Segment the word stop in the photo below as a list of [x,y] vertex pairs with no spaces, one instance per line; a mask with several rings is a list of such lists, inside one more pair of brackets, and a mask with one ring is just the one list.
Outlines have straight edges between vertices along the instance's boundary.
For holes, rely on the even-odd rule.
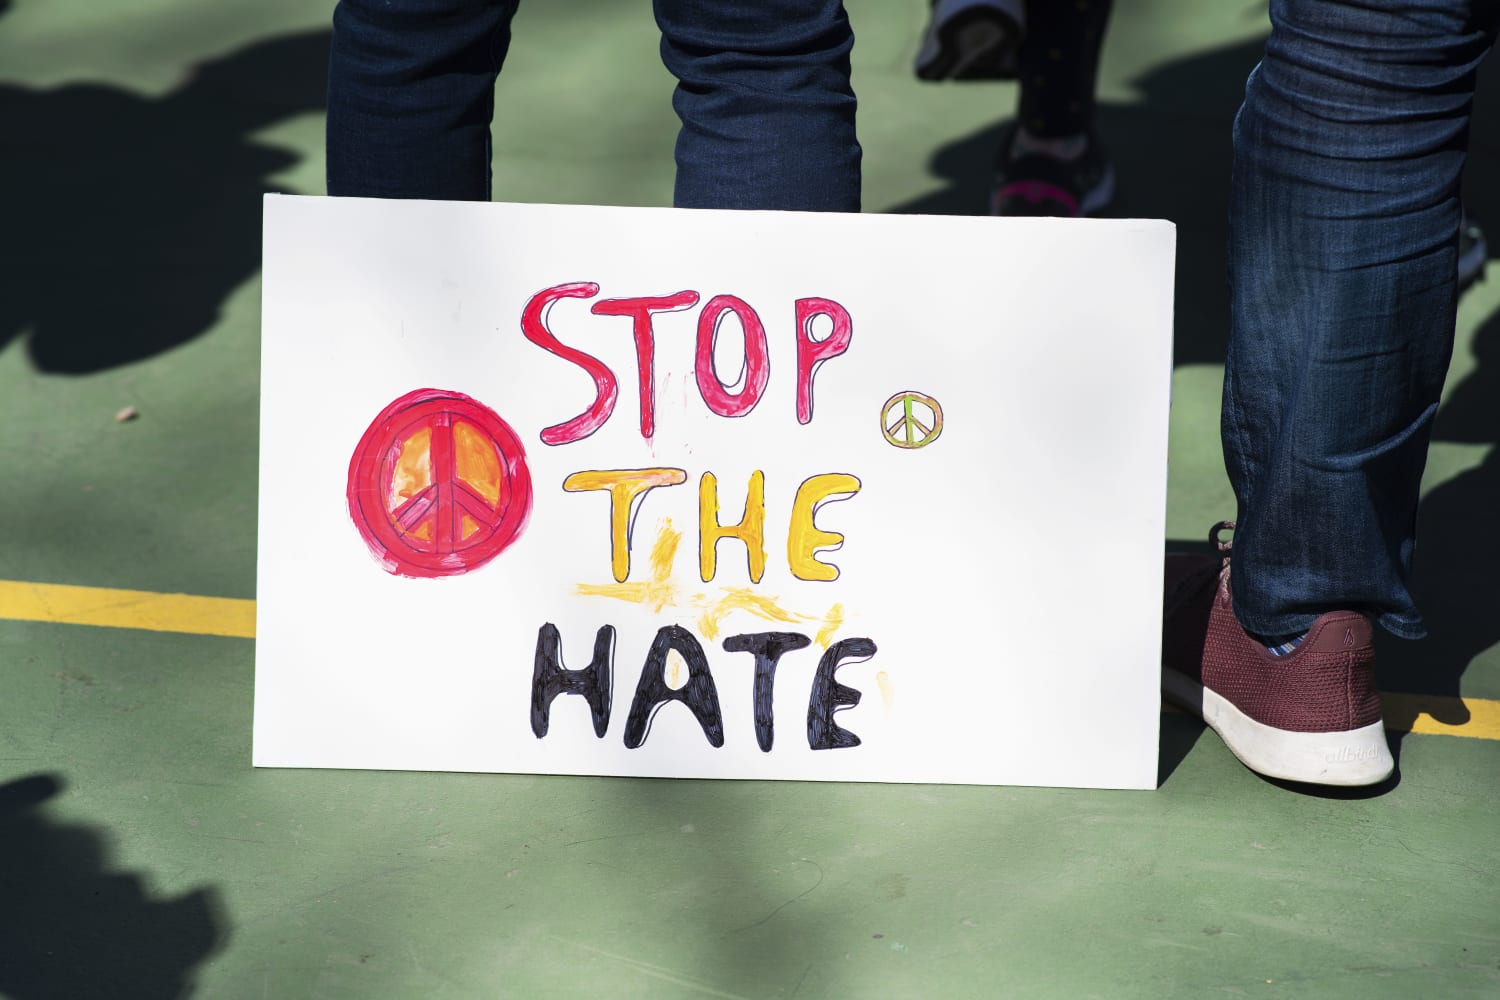
[[[770,357],[766,330],[756,310],[739,297],[719,294],[708,301],[699,314],[694,357],[695,380],[705,405],[717,415],[734,418],[748,415],[759,402],[770,378]],[[606,423],[615,409],[620,379],[602,360],[559,341],[546,324],[551,306],[565,298],[591,299],[601,291],[597,282],[577,282],[552,287],[534,294],[523,309],[521,324],[524,337],[550,353],[581,368],[594,382],[596,398],[582,414],[542,430],[539,438],[547,445],[564,445],[589,437]],[[799,424],[809,424],[813,415],[813,379],[818,368],[826,361],[847,351],[852,338],[852,322],[847,309],[831,299],[812,297],[795,300],[797,370],[796,413]],[[699,303],[699,292],[687,290],[672,295],[605,299],[591,305],[593,315],[629,317],[637,358],[641,436],[652,439],[655,428],[655,398],[654,375],[655,339],[653,315],[685,310]],[[731,315],[744,333],[743,385],[721,383],[714,365],[714,348],[722,326]],[[822,316],[831,322],[831,331],[822,339],[814,335],[814,323]]]

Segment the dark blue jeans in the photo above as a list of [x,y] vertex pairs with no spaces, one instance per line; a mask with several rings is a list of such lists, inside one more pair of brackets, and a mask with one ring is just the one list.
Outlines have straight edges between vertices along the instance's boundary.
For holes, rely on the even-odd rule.
[[1235,126],[1230,255],[1232,322],[1222,409],[1222,442],[1238,505],[1233,580],[1235,611],[1246,630],[1269,637],[1301,632],[1322,612],[1338,609],[1365,610],[1391,632],[1414,639],[1426,631],[1406,585],[1413,556],[1418,493],[1433,420],[1453,346],[1460,175],[1465,161],[1476,67],[1495,40],[1496,4],[1480,0],[1271,0],[1272,33],[1262,62],[1251,75]]
[[[676,148],[677,173],[674,203],[681,207],[859,211],[861,151],[855,135],[855,100],[849,81],[853,35],[840,0],[655,0],[663,62],[679,81],[672,103],[682,122]],[[490,197],[490,132],[495,82],[508,48],[517,0],[340,0],[334,13],[328,99],[327,176],[329,195],[484,200]]]

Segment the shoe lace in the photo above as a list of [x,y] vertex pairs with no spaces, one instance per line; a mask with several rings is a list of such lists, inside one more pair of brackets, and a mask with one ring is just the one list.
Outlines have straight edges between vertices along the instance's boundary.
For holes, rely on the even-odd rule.
[[[1230,561],[1233,542],[1232,535],[1237,523],[1232,520],[1224,520],[1214,525],[1209,534],[1209,541],[1221,555],[1219,574],[1219,595],[1221,599],[1228,600],[1230,583]],[[1221,540],[1220,533],[1228,531],[1232,537]]]

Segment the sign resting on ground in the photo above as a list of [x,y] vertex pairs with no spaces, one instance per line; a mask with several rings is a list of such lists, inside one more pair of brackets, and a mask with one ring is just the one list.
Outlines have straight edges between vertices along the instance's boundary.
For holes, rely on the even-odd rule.
[[1174,233],[1167,222],[862,216],[266,197],[254,763],[267,766],[1148,788],[1156,782],[1159,652]]

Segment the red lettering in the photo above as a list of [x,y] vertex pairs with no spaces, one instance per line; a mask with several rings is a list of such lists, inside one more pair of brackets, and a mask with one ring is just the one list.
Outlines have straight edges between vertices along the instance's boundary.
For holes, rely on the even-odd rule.
[[559,342],[546,325],[546,317],[552,305],[561,298],[591,298],[599,293],[599,286],[591,281],[558,285],[540,292],[533,296],[523,309],[522,330],[527,339],[557,356],[578,365],[594,380],[596,397],[592,405],[578,416],[566,422],[543,429],[540,435],[542,442],[549,445],[563,445],[588,437],[602,426],[612,413],[618,393],[618,382],[611,370],[601,360]]
[[[731,295],[719,295],[709,301],[700,314],[698,323],[695,362],[696,381],[704,401],[711,411],[724,417],[741,417],[751,412],[760,400],[769,378],[769,358],[766,334],[762,323],[754,309],[741,299]],[[731,394],[728,387],[720,381],[714,366],[714,350],[722,317],[732,311],[738,318],[743,331],[745,359],[744,388],[737,394]]]
[[[810,423],[813,412],[813,378],[816,371],[826,360],[844,353],[848,349],[852,335],[852,323],[849,313],[838,303],[826,298],[811,297],[796,300],[798,369],[797,400],[797,418],[800,424]],[[827,316],[832,320],[833,330],[829,336],[821,340],[814,339],[811,332],[812,321],[819,316]]]
[[655,313],[680,311],[696,304],[700,298],[697,292],[689,290],[663,297],[636,297],[600,300],[590,308],[593,313],[599,315],[628,316],[633,320],[633,332],[638,364],[640,407],[640,428],[643,438],[650,439],[654,434],[654,332],[651,318]]
[[[770,358],[765,327],[755,309],[739,297],[721,293],[707,302],[698,317],[694,359],[695,380],[705,404],[716,415],[733,418],[750,414],[762,398],[770,377]],[[610,419],[618,396],[618,380],[608,366],[596,357],[561,343],[546,325],[550,307],[563,298],[593,298],[600,288],[593,282],[560,284],[533,295],[523,310],[522,328],[526,338],[554,355],[581,367],[594,381],[597,395],[589,407],[573,419],[544,429],[539,437],[547,445],[569,444],[592,435]],[[814,377],[823,363],[848,351],[852,338],[852,322],[849,312],[837,302],[823,297],[808,297],[795,300],[797,368],[796,413],[799,424],[812,422]],[[670,295],[603,299],[592,304],[592,314],[630,317],[637,361],[641,436],[650,441],[655,431],[654,355],[655,349],[654,315],[690,309],[700,301],[697,291],[686,290]],[[739,377],[733,384],[723,382],[715,365],[715,353],[721,326],[731,311],[738,320],[743,335],[743,366]],[[827,336],[814,337],[814,324],[825,316],[831,328]]]

